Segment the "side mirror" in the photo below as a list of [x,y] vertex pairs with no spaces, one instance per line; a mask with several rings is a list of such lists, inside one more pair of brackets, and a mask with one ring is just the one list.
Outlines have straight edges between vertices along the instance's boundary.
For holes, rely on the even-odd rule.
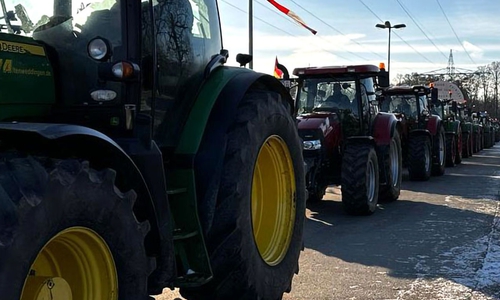
[[389,87],[390,85],[390,81],[389,74],[385,69],[381,69],[377,77],[378,85],[381,87]]
[[238,54],[237,53],[236,60],[240,65],[240,67],[244,67],[249,63],[251,62],[253,58],[252,55],[246,54],[240,54],[242,53]]
[[453,101],[451,106],[452,106],[451,108],[454,113],[457,113],[458,111],[458,106],[456,101]]
[[431,102],[433,103],[437,103],[439,101],[438,98],[438,89],[433,87],[432,89],[431,87]]

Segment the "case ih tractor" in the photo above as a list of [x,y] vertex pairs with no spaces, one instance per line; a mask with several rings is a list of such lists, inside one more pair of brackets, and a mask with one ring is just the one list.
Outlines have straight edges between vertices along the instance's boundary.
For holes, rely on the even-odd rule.
[[[165,287],[178,287],[186,299],[281,299],[283,293],[290,290],[293,275],[297,272],[305,215],[305,187],[302,148],[293,114],[293,99],[276,78],[246,69],[223,66],[229,54],[222,47],[216,0],[139,1],[135,0],[103,1],[81,6],[70,0],[26,0],[15,6],[1,0],[3,15],[0,37],[0,146],[0,295],[1,300],[66,299],[151,299],[149,295],[160,294]],[[243,66],[250,57],[242,55],[239,60]]]
[[303,140],[306,169],[306,181],[309,194],[309,201],[317,201],[321,200],[328,185],[341,184],[343,206],[349,214],[366,215],[372,214],[375,210],[379,199],[393,202],[399,197],[402,174],[401,151],[398,123],[393,114],[379,113],[375,95],[374,78],[380,77],[380,83],[387,81],[385,70],[380,71],[378,67],[371,65],[356,65],[352,66],[296,68],[293,72],[297,83],[296,106],[298,110],[298,122],[299,134]]
[[437,115],[432,115],[429,109],[428,96],[432,94],[433,103],[437,103],[437,88],[432,92],[430,88],[423,86],[398,86],[387,88],[382,90],[381,103],[381,110],[395,115],[401,124],[401,131],[404,159],[404,165],[407,166],[410,180],[419,180],[424,181],[429,179],[431,174],[438,175],[443,175],[445,171],[446,148],[445,129],[441,118]]
[[446,167],[453,167],[457,164],[460,164],[462,160],[463,138],[461,121],[458,116],[458,105],[456,101],[445,99],[441,99],[430,106],[433,114],[439,115],[442,120],[446,135]]

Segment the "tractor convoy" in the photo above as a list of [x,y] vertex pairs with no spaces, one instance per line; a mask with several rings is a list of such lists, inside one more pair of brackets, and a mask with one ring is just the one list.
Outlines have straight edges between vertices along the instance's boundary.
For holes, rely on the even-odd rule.
[[2,300],[148,299],[168,288],[178,288],[187,300],[211,299],[278,300],[290,289],[303,245],[306,201],[321,201],[329,184],[340,185],[344,210],[352,215],[372,215],[381,201],[396,201],[400,195],[403,167],[407,165],[411,180],[427,180],[431,174],[442,175],[449,166],[500,140],[499,123],[483,112],[475,112],[460,104],[437,98],[434,89],[422,86],[391,87],[384,66],[365,65],[297,68],[292,72],[297,77],[283,85],[275,77],[244,68],[253,58],[242,53],[235,56],[241,67],[225,66],[230,54],[222,46],[221,28],[216,0],[147,1],[129,0],[103,1],[76,5],[74,0],[0,0],[0,178],[0,295]]

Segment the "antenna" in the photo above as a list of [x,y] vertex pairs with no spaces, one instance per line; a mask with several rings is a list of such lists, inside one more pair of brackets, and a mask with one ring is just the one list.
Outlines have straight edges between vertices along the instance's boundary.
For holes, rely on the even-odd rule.
[[448,64],[447,68],[448,74],[452,80],[453,76],[454,78],[455,72],[455,66],[454,62],[452,49],[450,49],[449,59],[448,60]]

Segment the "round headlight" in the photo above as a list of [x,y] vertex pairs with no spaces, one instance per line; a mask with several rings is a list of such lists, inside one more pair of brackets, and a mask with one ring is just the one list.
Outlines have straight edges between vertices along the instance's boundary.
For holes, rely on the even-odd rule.
[[88,45],[88,53],[90,57],[96,60],[102,60],[108,57],[109,53],[109,48],[108,43],[104,40],[100,38],[96,38],[92,40],[91,40]]

